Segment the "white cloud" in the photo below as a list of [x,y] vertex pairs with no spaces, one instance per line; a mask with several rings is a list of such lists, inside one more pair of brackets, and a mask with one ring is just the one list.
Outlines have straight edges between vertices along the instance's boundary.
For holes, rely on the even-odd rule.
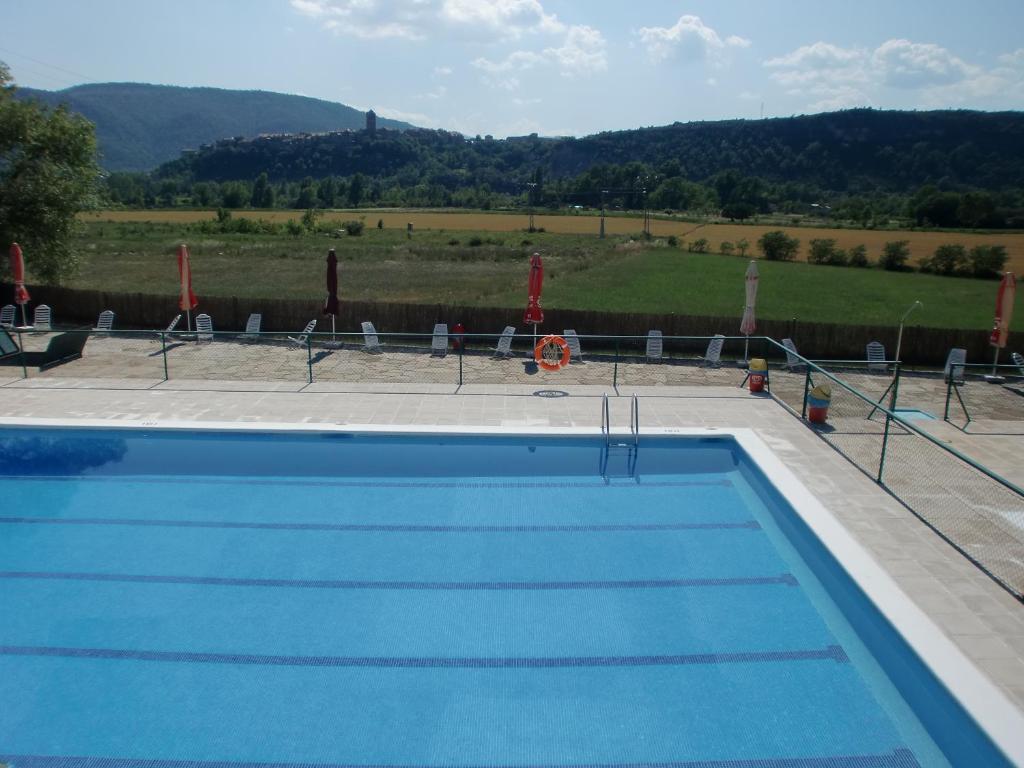
[[433,77],[443,77],[450,76],[453,72],[452,68],[445,66],[438,66],[434,68],[433,73]]
[[728,48],[746,48],[752,44],[749,40],[732,34],[723,40],[717,32],[703,23],[700,17],[692,15],[682,15],[672,27],[641,27],[637,33],[651,61],[658,62],[674,56],[687,60],[714,59],[720,57]]
[[320,21],[324,28],[336,34],[352,36],[364,39],[382,39],[395,38],[413,41],[426,39],[431,15],[430,3],[423,0],[290,0],[291,7],[301,14]]
[[600,31],[588,26],[574,25],[567,29],[562,45],[549,47],[539,52],[531,50],[516,50],[501,60],[495,61],[482,57],[475,59],[471,65],[486,73],[485,82],[490,85],[508,90],[515,90],[520,85],[517,77],[505,75],[544,66],[555,66],[564,77],[587,76],[607,69],[606,41]]
[[378,116],[386,118],[408,122],[419,127],[434,128],[440,127],[440,123],[435,119],[423,113],[405,111],[383,106],[385,107],[374,107],[374,110]]
[[938,45],[914,43],[904,39],[894,39],[883,43],[874,53],[872,59],[874,65],[886,84],[898,88],[915,88],[956,83],[980,73],[980,68],[968,64]]
[[447,93],[447,86],[440,85],[430,91],[424,93],[418,94],[416,98],[430,100],[438,100],[444,98]]
[[565,30],[565,25],[553,14],[547,14],[539,0],[443,0],[440,11],[441,18],[453,24],[480,28],[503,36],[517,38],[527,33],[541,32],[546,33],[559,33]]

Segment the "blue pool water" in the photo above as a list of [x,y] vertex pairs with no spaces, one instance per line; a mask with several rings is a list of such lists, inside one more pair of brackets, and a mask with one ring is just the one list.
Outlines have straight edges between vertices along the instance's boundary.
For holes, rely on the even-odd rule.
[[0,762],[37,767],[130,765],[157,768],[203,763],[374,766],[672,766],[676,768],[856,768],[1004,764],[1005,760],[878,616],[732,439],[651,439],[632,450],[587,439],[388,437],[5,429],[0,438]]

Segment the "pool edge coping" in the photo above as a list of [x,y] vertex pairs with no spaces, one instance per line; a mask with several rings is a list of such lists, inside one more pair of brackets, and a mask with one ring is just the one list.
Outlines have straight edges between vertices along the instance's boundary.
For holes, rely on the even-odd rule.
[[[667,427],[639,429],[640,437],[732,437],[863,592],[878,611],[905,640],[917,656],[1012,763],[1024,765],[1024,714],[904,591],[877,560],[854,537],[821,500],[816,497],[751,427]],[[315,422],[238,422],[170,420],[58,419],[39,417],[0,417],[0,427],[58,427],[76,429],[180,430],[309,434],[331,432],[356,434],[464,436],[498,435],[512,437],[603,437],[599,427],[564,427],[393,425]],[[612,432],[611,439],[634,438],[631,432]]]

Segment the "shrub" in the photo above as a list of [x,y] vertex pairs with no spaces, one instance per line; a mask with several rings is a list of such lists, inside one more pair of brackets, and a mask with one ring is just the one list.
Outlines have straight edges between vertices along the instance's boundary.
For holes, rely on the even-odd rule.
[[302,219],[302,226],[309,232],[315,232],[317,225],[317,221],[320,215],[319,211],[313,208],[309,208],[304,213]]
[[745,238],[740,240],[736,244],[736,248],[738,251],[740,256],[744,257],[749,247],[749,243]]
[[460,244],[459,240],[455,238],[452,238],[448,240],[448,245],[451,246],[456,246]]
[[379,231],[383,229],[383,220],[379,219],[377,223],[377,227]]
[[679,242],[678,238],[674,235],[670,235],[667,239],[667,245],[674,248],[678,246]]
[[983,278],[990,277],[999,277],[1005,268],[1008,257],[1005,246],[999,245],[978,245],[971,249],[969,256],[971,274],[975,277]]
[[720,244],[720,253],[723,255],[733,255],[735,248],[734,244],[729,241],[725,241]]
[[688,251],[695,253],[707,253],[709,246],[709,242],[707,238],[700,238],[691,242],[688,247]]
[[342,222],[342,228],[351,236],[361,236],[364,228],[364,222],[359,220],[350,220]]
[[844,250],[836,248],[836,241],[833,239],[812,239],[810,242],[810,252],[808,257],[808,261],[815,264],[839,266],[845,266],[847,263],[847,255]]
[[300,236],[305,233],[305,229],[301,223],[293,219],[290,219],[286,222],[285,227],[287,234],[294,236]]
[[475,235],[470,238],[468,242],[469,246],[474,247],[478,247],[484,245],[484,240],[480,237]]
[[852,267],[863,268],[870,266],[870,262],[867,256],[867,249],[865,245],[861,244],[850,249],[848,253],[848,265]]
[[885,243],[879,262],[879,266],[888,271],[907,271],[906,262],[910,255],[909,241],[903,240],[899,241],[894,241]]
[[796,256],[799,249],[799,242],[797,238],[788,236],[781,230],[765,233],[758,241],[758,246],[766,259],[774,261],[792,261]]
[[920,260],[921,271],[934,273],[945,276],[951,276],[963,272],[966,268],[968,262],[966,248],[959,244],[945,244],[939,246],[931,257]]

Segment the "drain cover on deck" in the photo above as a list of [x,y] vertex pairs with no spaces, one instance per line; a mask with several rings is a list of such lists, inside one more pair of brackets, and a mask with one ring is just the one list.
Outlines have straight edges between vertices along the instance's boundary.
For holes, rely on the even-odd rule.
[[538,397],[553,398],[565,397],[570,396],[568,392],[560,390],[549,390],[539,390],[534,392],[533,395]]

